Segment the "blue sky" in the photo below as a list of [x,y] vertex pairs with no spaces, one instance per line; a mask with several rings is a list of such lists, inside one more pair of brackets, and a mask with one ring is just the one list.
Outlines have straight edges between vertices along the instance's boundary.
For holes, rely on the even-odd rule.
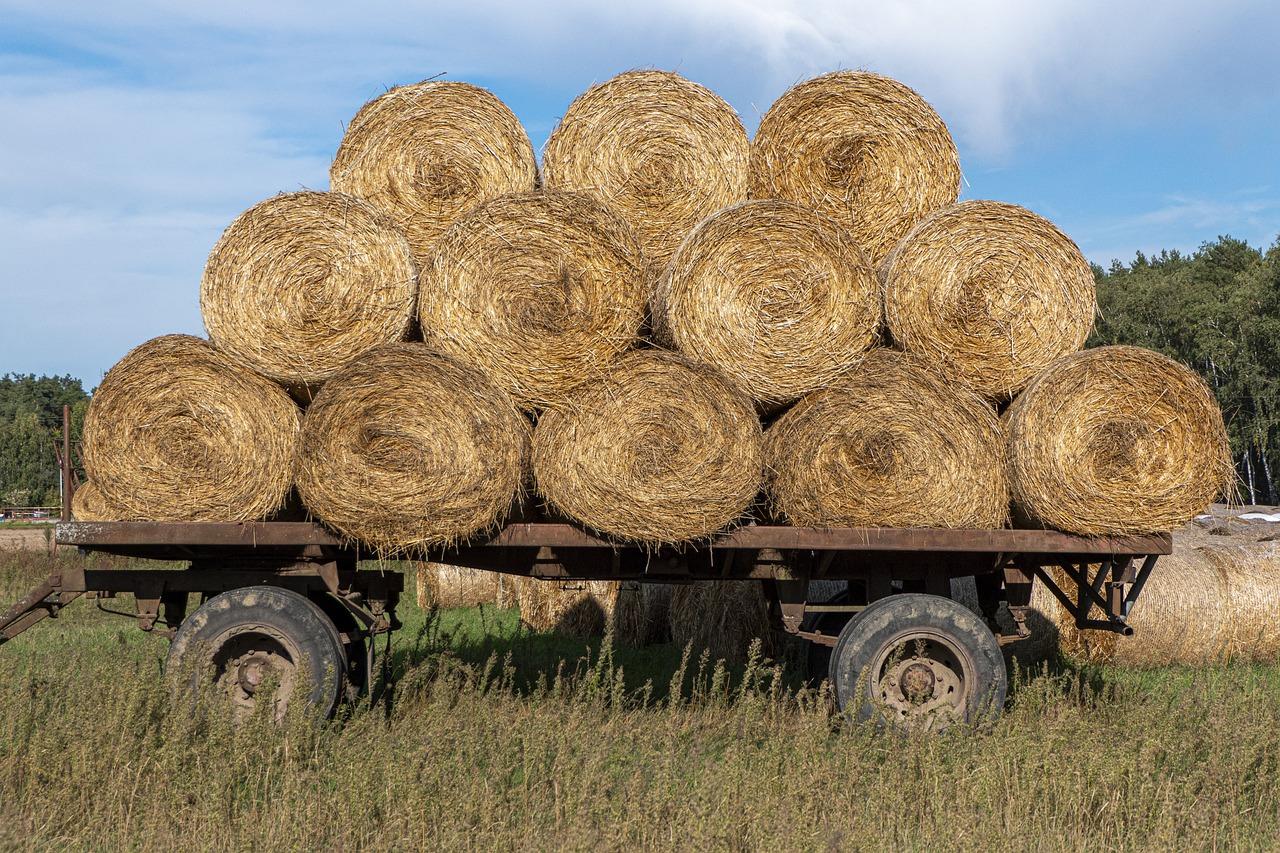
[[1021,203],[1053,219],[1098,263],[1164,248],[1190,249],[1223,233],[1270,246],[1280,232],[1280,6],[1270,2],[944,2],[756,2],[752,0],[651,0],[640,5],[592,2],[494,3],[147,2],[73,3],[0,1],[0,372],[72,373],[92,385],[131,346],[166,331],[201,333],[197,285],[208,252],[225,226],[244,208],[279,191],[327,187],[327,167],[347,121],[364,101],[391,86],[440,74],[489,86],[513,108],[539,150],[568,102],[590,84],[632,67],[672,68],[716,90],[736,107],[751,132],[770,103],[792,83],[834,68],[866,68],[895,76],[922,92],[948,122],[960,148],[966,196]]

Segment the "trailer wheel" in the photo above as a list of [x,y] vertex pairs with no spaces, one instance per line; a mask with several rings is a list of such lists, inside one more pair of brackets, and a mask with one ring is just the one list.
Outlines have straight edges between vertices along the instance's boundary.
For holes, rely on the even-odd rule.
[[972,722],[999,714],[1007,695],[1007,673],[999,644],[989,628],[963,605],[937,595],[901,594],[879,599],[860,612],[844,627],[832,655],[830,675],[840,710],[862,721],[874,721],[909,730],[940,731],[958,722]]
[[[299,593],[266,585],[234,589],[212,598],[180,625],[166,659],[165,670],[178,679],[180,688],[192,692],[211,682],[216,692],[226,696],[236,719],[248,718],[264,700],[271,703],[273,718],[282,719],[292,700],[300,696],[324,716],[331,716],[343,694],[347,662],[337,629],[319,606]],[[263,695],[270,684],[276,688],[271,696]]]

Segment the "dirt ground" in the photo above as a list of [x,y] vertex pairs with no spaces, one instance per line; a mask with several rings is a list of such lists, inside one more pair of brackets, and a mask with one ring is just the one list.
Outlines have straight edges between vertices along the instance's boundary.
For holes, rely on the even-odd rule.
[[9,527],[5,525],[0,525],[0,551],[26,550],[31,551],[48,551],[52,549],[53,525],[47,525],[32,527]]

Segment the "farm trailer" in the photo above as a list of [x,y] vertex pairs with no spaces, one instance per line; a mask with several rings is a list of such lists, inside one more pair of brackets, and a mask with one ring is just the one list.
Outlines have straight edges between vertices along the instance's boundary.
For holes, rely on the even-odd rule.
[[[829,678],[840,708],[905,726],[932,727],[999,711],[1008,685],[1001,645],[1025,638],[1033,583],[1043,583],[1082,628],[1132,634],[1127,618],[1160,556],[1172,552],[1171,534],[1089,537],[1032,529],[819,528],[748,524],[689,549],[644,549],[613,542],[572,524],[541,521],[508,524],[487,541],[404,556],[556,581],[607,580],[677,583],[760,580],[785,631],[807,641],[828,663]],[[368,686],[373,672],[375,639],[399,627],[394,614],[403,583],[400,573],[359,567],[359,547],[308,521],[248,523],[64,522],[56,526],[56,541],[86,553],[183,562],[186,569],[98,568],[90,564],[64,566],[0,616],[0,645],[82,596],[102,599],[130,593],[141,630],[162,632],[171,639],[167,668],[214,680],[240,711],[254,708],[264,683],[276,686],[271,701],[278,711],[295,692],[330,714],[346,694]],[[951,579],[974,576],[982,618],[951,598]],[[811,580],[846,580],[846,591],[833,600],[808,601]],[[995,615],[1003,602],[1013,627],[1003,632]],[[187,614],[192,593],[199,595],[198,609]]]

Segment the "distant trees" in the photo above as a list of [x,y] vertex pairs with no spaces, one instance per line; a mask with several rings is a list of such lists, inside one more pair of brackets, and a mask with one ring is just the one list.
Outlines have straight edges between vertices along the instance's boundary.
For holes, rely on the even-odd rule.
[[1243,498],[1251,503],[1276,503],[1280,493],[1276,478],[1280,473],[1280,240],[1265,253],[1231,237],[1221,237],[1190,255],[1164,251],[1151,259],[1139,253],[1129,265],[1114,262],[1109,269],[1095,268],[1101,317],[1089,345],[1127,343],[1153,348],[1193,367],[1206,379],[1222,406],[1240,478]]
[[8,374],[0,378],[0,505],[57,505],[59,478],[55,442],[61,440],[62,405],[72,406],[72,442],[78,444],[89,397],[79,380],[69,376],[54,377]]

